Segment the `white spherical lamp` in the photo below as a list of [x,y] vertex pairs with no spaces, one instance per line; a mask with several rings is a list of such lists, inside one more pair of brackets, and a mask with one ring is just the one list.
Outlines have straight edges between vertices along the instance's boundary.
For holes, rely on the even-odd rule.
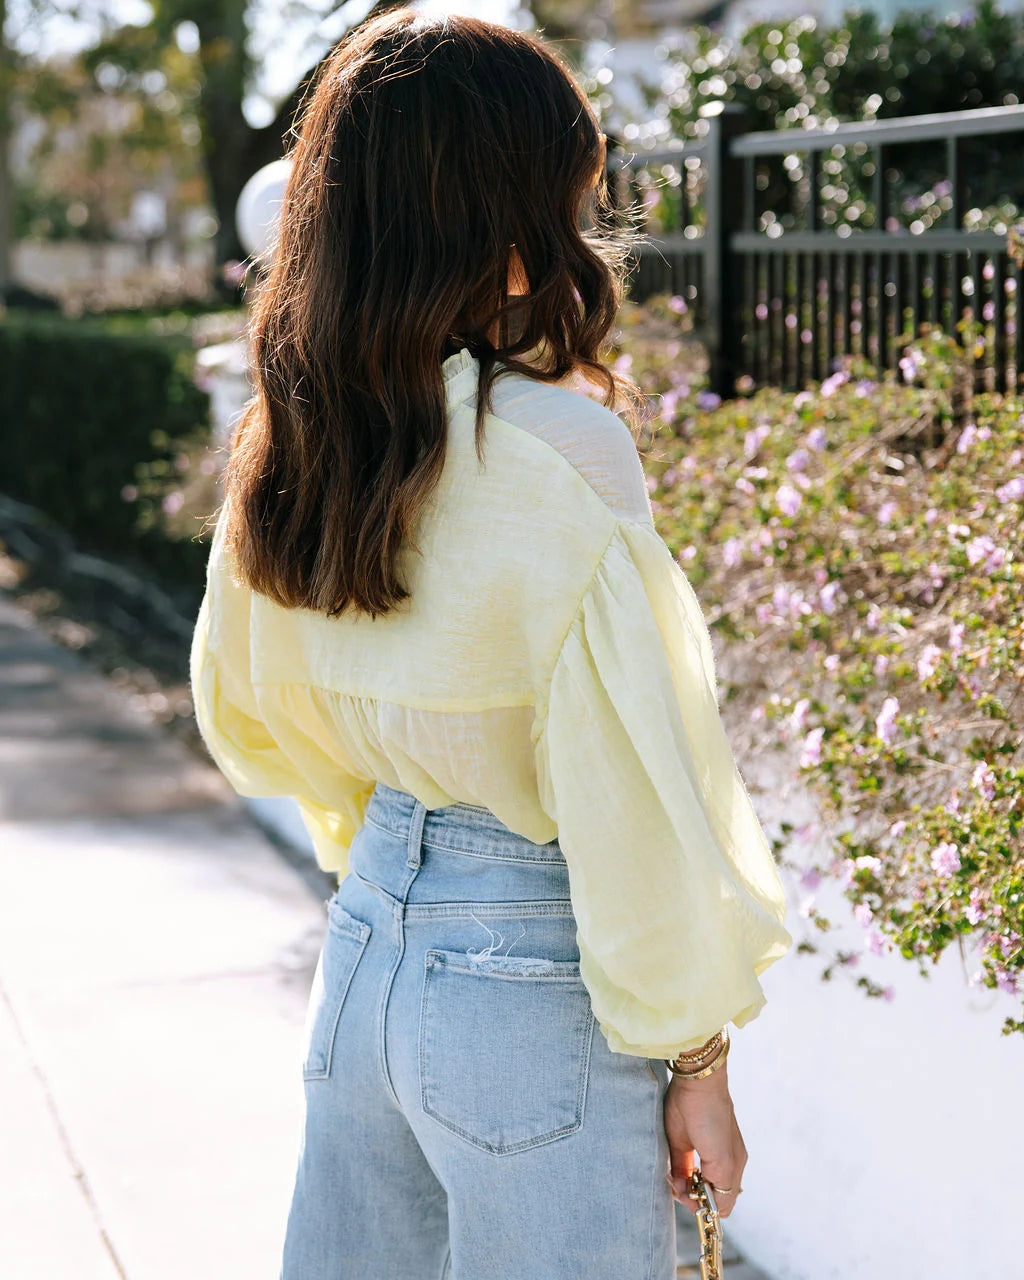
[[241,191],[236,208],[236,228],[243,247],[252,258],[267,260],[272,254],[276,239],[284,193],[291,167],[290,160],[280,159],[265,166],[252,175]]

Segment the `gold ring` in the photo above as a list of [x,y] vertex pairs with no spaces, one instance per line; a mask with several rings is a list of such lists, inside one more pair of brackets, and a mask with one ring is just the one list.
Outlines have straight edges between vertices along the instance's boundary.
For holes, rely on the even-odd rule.
[[713,1183],[711,1185],[716,1194],[740,1194],[744,1188],[733,1189],[717,1187]]

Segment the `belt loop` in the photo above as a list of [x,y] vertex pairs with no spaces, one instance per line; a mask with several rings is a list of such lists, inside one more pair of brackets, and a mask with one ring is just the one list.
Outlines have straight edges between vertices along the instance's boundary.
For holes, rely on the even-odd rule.
[[412,868],[419,868],[422,863],[422,835],[424,823],[427,812],[426,806],[419,800],[415,799],[409,828],[407,865]]

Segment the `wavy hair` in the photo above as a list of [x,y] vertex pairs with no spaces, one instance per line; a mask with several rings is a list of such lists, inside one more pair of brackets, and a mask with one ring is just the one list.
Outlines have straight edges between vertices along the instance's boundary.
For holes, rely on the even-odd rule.
[[[605,139],[588,101],[559,56],[533,36],[467,17],[427,18],[402,8],[367,22],[344,39],[323,63],[297,125],[277,242],[249,323],[255,391],[234,434],[225,474],[226,538],[244,582],[279,603],[337,616],[349,606],[377,617],[410,594],[400,578],[399,555],[443,470],[446,447],[446,401],[442,367],[444,358],[466,346],[480,362],[475,441],[480,459],[493,379],[506,369],[549,383],[575,372],[604,389],[604,404],[621,406],[635,430],[639,393],[598,359],[621,299],[629,236],[615,232],[605,178]],[[526,292],[509,292],[510,271],[525,279]]]

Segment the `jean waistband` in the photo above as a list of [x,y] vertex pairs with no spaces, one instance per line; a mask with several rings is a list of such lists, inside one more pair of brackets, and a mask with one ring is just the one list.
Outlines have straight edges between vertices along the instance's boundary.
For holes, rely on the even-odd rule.
[[489,809],[460,802],[430,810],[412,794],[378,782],[365,809],[365,821],[411,844],[420,844],[425,847],[487,858],[507,859],[514,862],[564,865],[565,860],[557,840],[541,845],[510,829]]

